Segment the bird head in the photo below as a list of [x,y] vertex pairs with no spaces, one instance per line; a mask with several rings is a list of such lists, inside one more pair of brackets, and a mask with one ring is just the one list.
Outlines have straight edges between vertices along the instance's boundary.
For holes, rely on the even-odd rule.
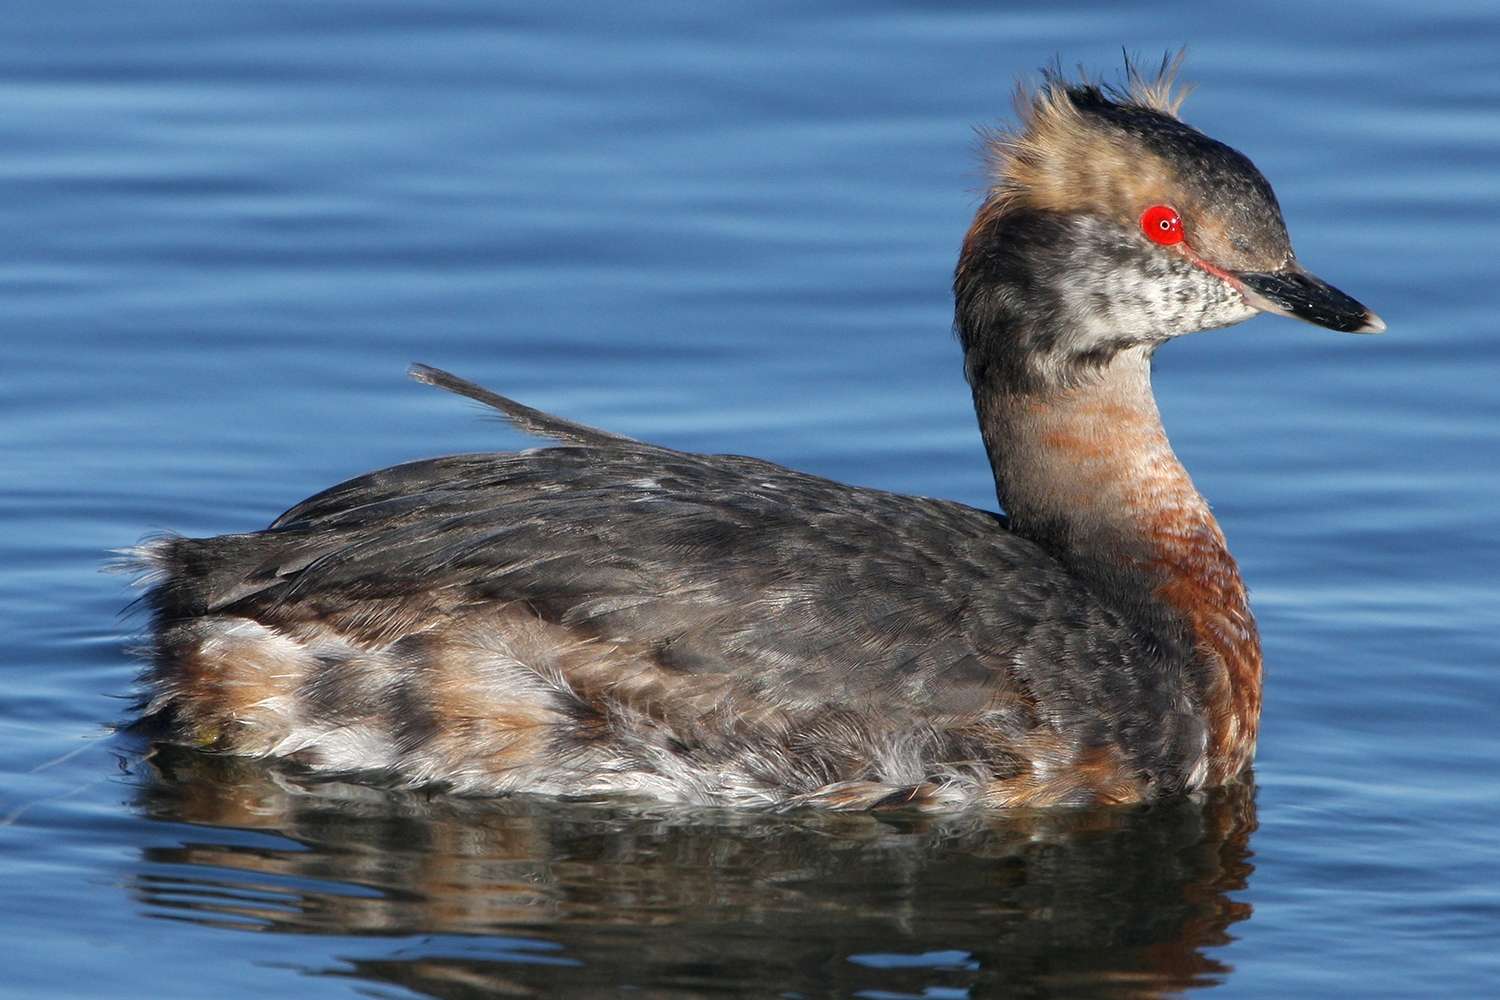
[[1126,88],[1067,81],[1055,72],[1017,93],[1018,127],[985,135],[993,184],[966,238],[956,278],[958,330],[974,365],[1027,376],[1067,378],[1132,346],[1152,347],[1174,336],[1232,325],[1264,310],[1345,332],[1375,333],[1386,328],[1381,320],[1356,300],[1308,273],[1296,259],[1274,191],[1248,157],[1186,124],[1176,116],[1185,92],[1173,86],[1174,61],[1150,81],[1131,70]]

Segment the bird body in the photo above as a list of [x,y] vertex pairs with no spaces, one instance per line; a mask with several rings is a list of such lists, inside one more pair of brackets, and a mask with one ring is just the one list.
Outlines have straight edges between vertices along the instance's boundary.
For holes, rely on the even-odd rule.
[[295,506],[264,531],[207,539],[163,538],[139,550],[151,574],[154,647],[145,715],[166,739],[224,753],[292,758],[315,771],[484,795],[526,791],[572,796],[635,792],[681,802],[842,808],[1083,805],[1144,801],[1233,780],[1252,760],[1260,705],[1260,650],[1244,587],[1215,520],[1170,448],[1150,390],[1150,356],[1171,336],[1229,325],[1269,309],[1352,332],[1383,328],[1369,310],[1305,273],[1295,261],[1270,187],[1245,157],[1180,123],[1167,74],[1117,93],[1052,77],[1020,99],[1022,130],[993,139],[996,183],[965,240],[956,279],[956,324],[1004,516],[945,501],[851,487],[746,457],[686,454],[547,416],[432,368],[416,377],[496,407],[521,429],[553,438],[552,448],[424,460],[360,476]]

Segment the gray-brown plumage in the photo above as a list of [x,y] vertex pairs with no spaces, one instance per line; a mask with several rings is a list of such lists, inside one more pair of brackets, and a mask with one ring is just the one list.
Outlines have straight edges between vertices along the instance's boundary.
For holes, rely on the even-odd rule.
[[[854,488],[749,458],[685,454],[550,417],[431,368],[415,377],[495,406],[521,429],[556,439],[553,448],[429,459],[364,475],[300,503],[264,531],[200,540],[171,537],[141,549],[152,573],[155,648],[146,713],[169,739],[225,753],[296,758],[315,770],[473,794],[638,792],[685,802],[845,807],[1080,804],[1145,800],[1231,780],[1251,759],[1259,708],[1259,647],[1241,583],[1214,521],[1166,442],[1149,388],[1149,356],[1170,336],[1232,324],[1268,308],[1348,331],[1380,329],[1379,319],[1296,264],[1270,187],[1245,157],[1178,122],[1167,77],[1118,93],[1050,78],[1020,101],[1023,131],[995,139],[996,185],[966,239],[955,283],[958,331],[1006,518],[949,502]],[[1176,242],[1145,223],[1171,217]]]

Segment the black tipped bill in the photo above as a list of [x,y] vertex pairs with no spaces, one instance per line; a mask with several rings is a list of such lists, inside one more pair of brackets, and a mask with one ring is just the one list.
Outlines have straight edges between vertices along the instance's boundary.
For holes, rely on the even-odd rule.
[[1260,309],[1298,319],[1341,332],[1360,333],[1381,333],[1387,328],[1379,317],[1353,298],[1299,268],[1271,273],[1238,273],[1234,275],[1251,305]]

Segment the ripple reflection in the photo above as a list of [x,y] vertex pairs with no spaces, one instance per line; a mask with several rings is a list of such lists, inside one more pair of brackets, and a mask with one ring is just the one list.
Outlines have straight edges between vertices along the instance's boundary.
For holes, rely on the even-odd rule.
[[1229,942],[1228,926],[1250,916],[1250,906],[1226,895],[1246,885],[1255,810],[1249,783],[1193,801],[1117,810],[947,816],[691,811],[636,802],[565,803],[524,797],[476,801],[308,781],[276,766],[166,747],[153,753],[138,805],[148,818],[208,829],[176,847],[148,849],[130,888],[152,916],[262,932],[353,936],[377,945],[312,973],[345,975],[441,998],[556,995],[581,998],[706,996],[918,998],[1013,997],[1157,997],[1219,982],[1231,970],[1203,951]]

